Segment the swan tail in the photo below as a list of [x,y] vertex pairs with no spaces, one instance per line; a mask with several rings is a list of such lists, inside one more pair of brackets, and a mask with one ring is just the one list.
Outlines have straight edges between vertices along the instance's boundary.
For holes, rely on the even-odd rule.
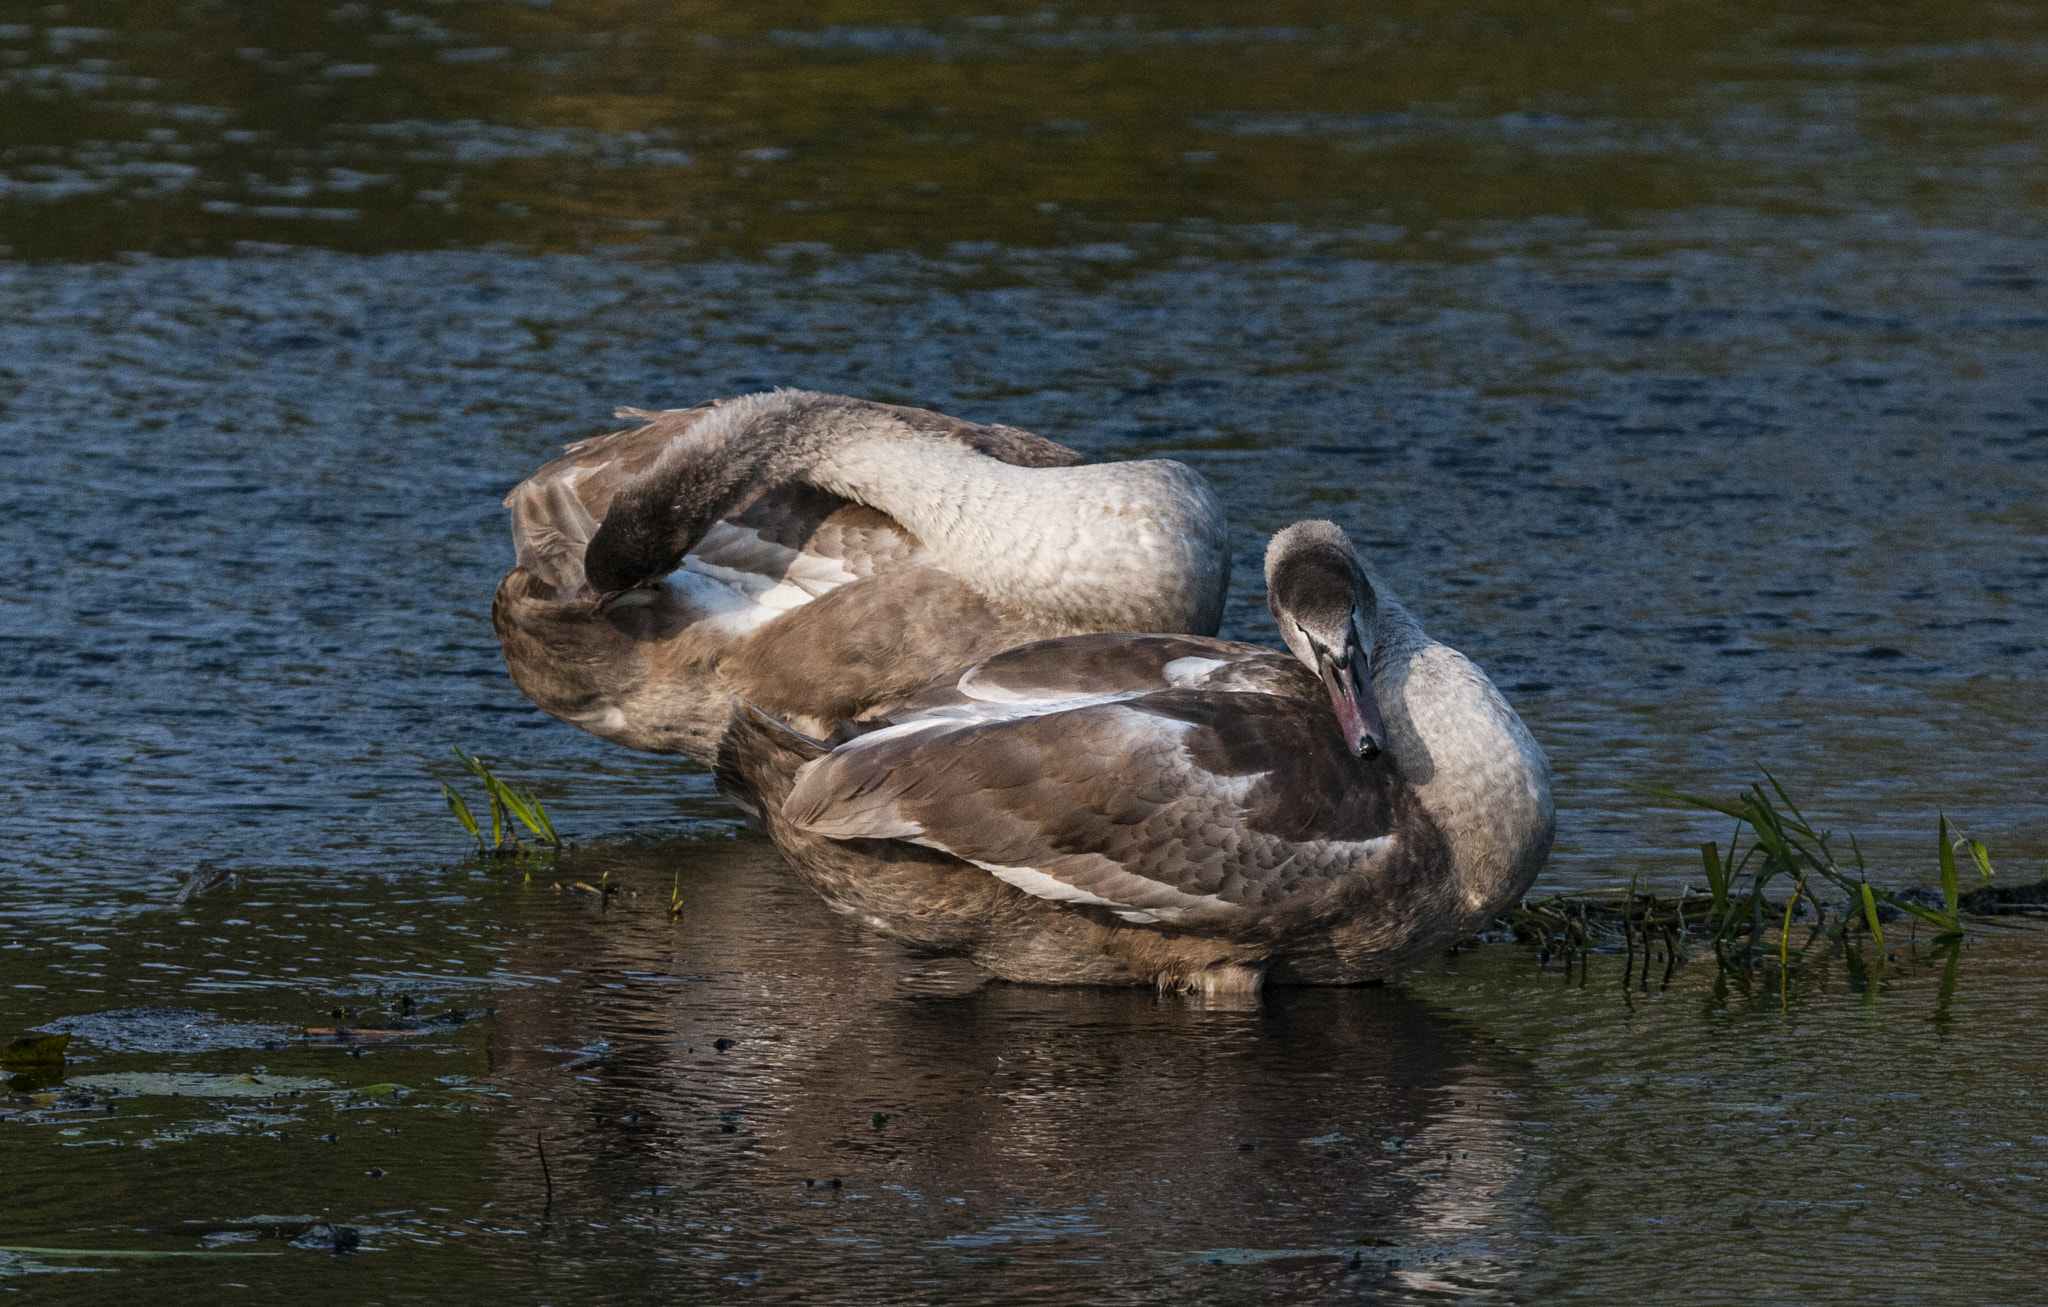
[[713,770],[715,785],[722,795],[746,812],[755,825],[763,825],[765,812],[778,806],[790,789],[796,769],[830,752],[830,745],[802,733],[740,697],[733,696],[731,718],[719,744]]

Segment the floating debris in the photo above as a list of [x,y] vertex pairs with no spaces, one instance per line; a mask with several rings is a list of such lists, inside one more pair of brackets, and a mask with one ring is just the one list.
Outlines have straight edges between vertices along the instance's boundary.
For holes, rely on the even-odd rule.
[[194,869],[187,875],[169,903],[155,910],[162,911],[179,911],[186,907],[190,900],[230,881],[239,884],[239,874],[220,867],[211,860],[201,860],[195,864]]
[[213,1074],[193,1072],[122,1072],[75,1077],[68,1082],[73,1087],[94,1090],[108,1095],[131,1096],[157,1095],[194,1097],[207,1099],[270,1098],[296,1091],[337,1089],[333,1081],[315,1078],[248,1074]]
[[0,1050],[0,1067],[11,1069],[24,1069],[62,1066],[65,1060],[64,1054],[71,1038],[70,1033],[44,1033],[30,1035],[15,1039]]
[[[405,1017],[395,1021],[378,1024],[306,1027],[303,1032],[306,1038],[319,1041],[350,1042],[386,1041],[416,1037],[457,1028],[476,1018],[495,1014],[495,1009],[451,1009],[442,1013],[424,1017]],[[411,999],[401,996],[407,1005],[411,1005]]]

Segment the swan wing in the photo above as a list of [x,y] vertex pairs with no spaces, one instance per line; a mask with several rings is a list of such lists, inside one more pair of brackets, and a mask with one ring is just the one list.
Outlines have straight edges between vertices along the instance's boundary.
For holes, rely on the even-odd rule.
[[997,712],[1000,704],[1044,712],[1177,689],[1250,692],[1320,700],[1321,684],[1293,658],[1261,646],[1196,636],[1102,633],[1041,640],[1003,651],[925,689],[890,716],[901,721],[918,712],[949,708],[972,714]]
[[984,714],[944,706],[856,738],[802,768],[782,812],[793,825],[826,837],[899,839],[946,851],[1042,898],[1108,907],[1131,921],[1214,926],[1270,918],[1286,904],[1305,904],[1342,891],[1359,869],[1393,853],[1421,812],[1392,768],[1352,757],[1343,749],[1330,708],[1303,699],[1252,693],[1174,689],[1034,713],[994,702]]

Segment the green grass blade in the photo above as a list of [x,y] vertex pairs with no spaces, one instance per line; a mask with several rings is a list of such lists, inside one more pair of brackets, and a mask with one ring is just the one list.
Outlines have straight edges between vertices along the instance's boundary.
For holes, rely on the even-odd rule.
[[1958,923],[1960,894],[1955,851],[1950,836],[1950,831],[1944,814],[1938,814],[1938,863],[1942,893],[1948,916],[1947,924],[1953,929]]
[[1803,879],[1795,885],[1793,893],[1788,900],[1784,914],[1780,946],[1780,966],[1781,972],[1787,967],[1789,955],[1789,937],[1794,911],[1801,895],[1805,890],[1805,883]]
[[535,832],[551,845],[559,846],[561,842],[545,809],[536,795],[529,793],[528,797],[532,811],[539,825]]
[[559,843],[536,794],[530,791],[511,791],[508,786],[508,792],[516,796],[519,804],[517,814],[522,822],[535,837],[551,844]]
[[495,791],[510,815],[518,820],[535,834],[539,835],[539,828],[533,818],[525,796],[508,785],[500,784]]
[[1701,844],[1700,850],[1712,900],[1714,912],[1718,915],[1724,912],[1728,897],[1728,886],[1716,842],[1708,841]]
[[1817,838],[1813,829],[1799,808],[1773,774],[1760,768],[1771,786],[1803,832]]
[[1643,785],[1631,785],[1636,789],[1644,793],[1676,802],[1680,804],[1717,812],[1739,819],[1745,819],[1746,815],[1742,809],[1723,801],[1706,799],[1659,787]]
[[441,789],[450,811],[469,834],[481,844],[481,837],[477,822],[461,795],[444,782]]
[[1732,938],[1740,926],[1746,923],[1750,926],[1753,940],[1762,920],[1763,891],[1760,883],[1756,883],[1751,892],[1737,910],[1724,917],[1718,924],[1714,939],[1720,941]]
[[485,785],[493,803],[494,814],[502,814],[504,834],[516,840],[516,835],[511,829],[511,819],[516,818],[525,821],[518,793],[488,769],[480,759],[472,759],[477,773]]
[[459,746],[451,744],[451,752],[461,761],[465,768],[488,787],[493,779],[487,769],[479,759],[467,753]]
[[1924,907],[1909,900],[1900,899],[1882,890],[1873,892],[1878,901],[1940,928],[1945,933],[1953,933],[1958,926],[1944,912]]
[[1791,851],[1776,813],[1759,787],[1752,787],[1754,792],[1745,798],[1744,818],[1755,833],[1767,856],[1767,864],[1759,876],[1766,881],[1777,869],[1795,873],[1799,865],[1795,854]]
[[1988,856],[1988,847],[1980,841],[1972,838],[1967,838],[1959,842],[1967,850],[1980,875],[1980,888],[1989,885],[1994,877],[1992,865]]
[[1884,938],[1877,912],[1877,903],[1870,887],[1867,883],[1861,886],[1861,898],[1867,925],[1874,941],[1881,950],[1884,946]]

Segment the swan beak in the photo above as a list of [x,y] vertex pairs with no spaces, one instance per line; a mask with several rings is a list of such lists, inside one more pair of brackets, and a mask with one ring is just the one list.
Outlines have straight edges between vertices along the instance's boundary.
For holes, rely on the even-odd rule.
[[1331,699],[1346,746],[1355,755],[1369,760],[1378,757],[1385,745],[1386,732],[1380,709],[1369,680],[1367,656],[1354,639],[1347,642],[1344,655],[1340,658],[1319,650],[1320,673]]

